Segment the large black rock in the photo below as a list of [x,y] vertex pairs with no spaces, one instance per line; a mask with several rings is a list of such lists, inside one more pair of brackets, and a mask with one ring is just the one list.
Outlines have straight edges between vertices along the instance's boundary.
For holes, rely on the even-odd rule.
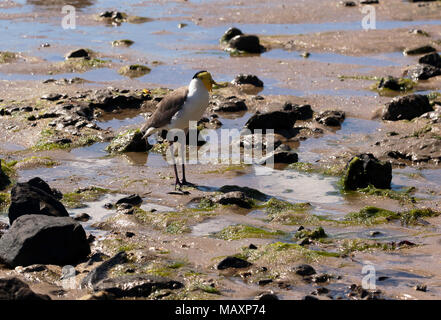
[[441,68],[428,64],[417,64],[417,65],[410,67],[407,71],[407,75],[414,80],[427,80],[427,79],[441,75]]
[[260,129],[264,130],[269,129],[274,129],[275,131],[279,130],[288,129],[292,129],[297,119],[297,113],[295,112],[273,111],[275,112],[259,113],[255,114],[249,119],[245,125],[245,127],[251,130]]
[[28,285],[19,279],[14,277],[10,278],[0,279],[0,300],[51,300],[49,296],[45,295],[37,294],[30,289]]
[[17,218],[23,215],[36,214],[60,217],[68,217],[69,215],[64,206],[59,200],[61,198],[61,194],[57,190],[52,190],[46,182],[39,178],[34,178],[24,183],[18,183],[11,189],[11,203],[8,215],[11,226]]
[[92,287],[100,281],[105,280],[108,276],[108,272],[115,266],[123,264],[127,262],[127,254],[124,252],[120,252],[116,254],[116,255],[102,263],[90,272],[83,279],[81,285],[83,287]]
[[430,104],[428,97],[424,95],[413,94],[407,96],[394,98],[391,102],[387,103],[383,109],[382,115],[382,119],[385,120],[397,121],[398,120],[410,120],[416,117],[418,117],[427,112],[434,111]]
[[24,215],[16,219],[12,226],[0,239],[0,261],[12,267],[21,266],[26,266],[34,264],[47,264],[62,265],[75,264],[84,260],[90,253],[90,247],[83,227],[77,222],[69,217],[54,217],[36,214],[38,215]]
[[440,68],[441,68],[441,57],[438,53],[434,52],[436,53],[431,53],[424,56],[419,59],[418,62],[421,64],[425,64]]
[[344,188],[347,190],[354,190],[367,187],[368,185],[372,185],[377,188],[384,189],[389,189],[391,184],[392,176],[392,167],[390,162],[381,162],[371,154],[361,154],[351,159],[347,164],[344,179]]

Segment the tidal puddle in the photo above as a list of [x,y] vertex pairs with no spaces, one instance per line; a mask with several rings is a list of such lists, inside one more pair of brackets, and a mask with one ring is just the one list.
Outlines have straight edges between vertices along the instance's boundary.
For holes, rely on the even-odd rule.
[[[334,134],[330,133],[318,138],[310,138],[301,142],[300,146],[297,151],[299,155],[299,161],[313,163],[321,158],[320,153],[324,152],[328,149],[334,149],[339,148],[343,145],[347,147],[355,146],[360,142],[353,138],[358,136],[364,139],[368,139],[370,134],[375,133],[382,125],[381,123],[376,121],[353,118],[346,118],[341,127]],[[351,143],[347,143],[347,141],[352,141]]]
[[117,131],[122,128],[125,127],[137,125],[138,126],[142,125],[147,119],[141,114],[139,114],[139,110],[126,110],[119,113],[103,112],[99,119],[96,123],[100,128],[105,129],[111,129]]
[[[415,58],[410,56],[405,56],[400,52],[367,56],[351,56],[329,52],[311,52],[307,60],[316,61],[324,63],[341,64],[346,64],[364,66],[381,67],[400,66],[417,62]],[[285,59],[306,60],[301,55],[303,52],[280,49],[273,49],[263,53],[264,57],[276,59]]]
[[26,149],[26,148],[20,145],[12,143],[7,142],[5,143],[1,143],[0,146],[0,151],[12,152],[17,151],[21,151]]

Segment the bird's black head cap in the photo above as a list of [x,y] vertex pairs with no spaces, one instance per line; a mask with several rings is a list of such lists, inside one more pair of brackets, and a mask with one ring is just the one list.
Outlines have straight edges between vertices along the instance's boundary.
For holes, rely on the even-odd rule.
[[208,71],[205,70],[204,70],[197,72],[193,77],[193,79],[199,78],[198,77],[201,73],[205,73]]

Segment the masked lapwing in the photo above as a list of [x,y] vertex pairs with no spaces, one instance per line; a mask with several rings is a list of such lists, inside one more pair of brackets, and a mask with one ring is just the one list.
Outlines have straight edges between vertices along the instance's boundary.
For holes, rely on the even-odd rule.
[[[161,133],[165,130],[169,131],[175,129],[181,129],[187,134],[190,121],[199,121],[202,117],[209,103],[209,93],[212,89],[213,84],[216,84],[209,72],[205,71],[201,71],[196,73],[190,82],[188,87],[177,89],[168,94],[158,103],[157,108],[141,129],[144,134],[144,139],[157,132]],[[175,177],[175,189],[184,185],[192,185],[186,181],[184,160],[182,163],[182,180],[179,180],[177,167],[175,160],[173,162]],[[174,158],[173,145],[173,141],[169,141],[171,149],[172,158]]]

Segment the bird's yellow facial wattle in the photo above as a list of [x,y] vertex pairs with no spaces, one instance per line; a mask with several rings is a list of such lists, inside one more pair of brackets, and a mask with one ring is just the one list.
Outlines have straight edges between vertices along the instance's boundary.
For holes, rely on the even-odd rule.
[[199,74],[198,75],[197,77],[201,80],[208,91],[211,91],[212,89],[213,84],[217,84],[212,78],[211,74],[208,72],[203,72]]

